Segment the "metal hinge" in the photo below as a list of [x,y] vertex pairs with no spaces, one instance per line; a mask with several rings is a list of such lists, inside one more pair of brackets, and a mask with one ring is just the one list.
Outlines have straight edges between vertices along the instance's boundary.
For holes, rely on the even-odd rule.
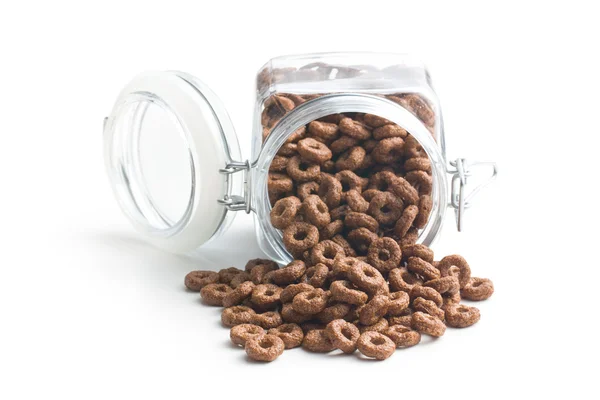
[[[227,164],[226,168],[218,170],[219,172],[227,176],[227,187],[228,192],[224,194],[222,198],[217,200],[219,204],[222,204],[228,211],[238,211],[243,210],[247,213],[252,212],[250,192],[250,181],[251,177],[250,172],[250,165],[249,161],[242,162],[236,161],[232,161]],[[242,172],[243,176],[243,195],[240,195],[231,193],[232,188],[231,179],[231,175]]]
[[[450,168],[446,171],[452,175],[451,190],[451,201],[450,206],[454,208],[457,222],[457,228],[459,232],[463,230],[464,213],[471,205],[470,201],[481,189],[493,181],[497,175],[497,165],[493,162],[473,162],[460,158],[450,162]],[[482,173],[481,169],[490,169],[489,176],[467,193],[468,178]],[[477,174],[474,170],[480,170]]]

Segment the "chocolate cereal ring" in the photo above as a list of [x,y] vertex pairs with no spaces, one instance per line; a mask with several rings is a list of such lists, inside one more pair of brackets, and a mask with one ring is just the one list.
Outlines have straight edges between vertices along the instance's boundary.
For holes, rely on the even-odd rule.
[[383,333],[392,340],[396,344],[396,348],[409,347],[416,345],[420,342],[421,336],[419,332],[413,330],[406,326],[400,325],[394,325],[387,328]]
[[294,323],[287,324],[283,324],[275,328],[269,329],[268,334],[276,336],[280,338],[284,342],[285,349],[289,349],[297,347],[301,345],[304,337],[304,333],[299,325]]
[[429,219],[433,206],[433,202],[431,196],[427,195],[420,196],[418,207],[419,207],[419,211],[414,221],[414,227],[421,229],[425,227]]
[[339,123],[339,129],[341,132],[349,137],[359,140],[365,140],[370,138],[371,134],[370,130],[366,128],[363,124],[350,118],[343,118]]
[[285,303],[282,307],[281,312],[282,320],[287,323],[293,323],[300,324],[309,320],[314,316],[301,314],[295,311],[291,303]]
[[[460,287],[462,289],[469,283],[471,275],[471,271],[469,266],[466,260],[462,256],[458,255],[449,255],[440,260],[439,266],[439,270],[442,276],[456,275],[459,281]],[[452,267],[458,267],[454,269]]]
[[280,313],[275,311],[269,311],[261,314],[256,314],[253,319],[254,323],[266,329],[270,329],[275,328],[283,324],[283,319]]
[[386,119],[373,114],[365,114],[364,117],[364,122],[371,127],[376,128],[386,125],[392,124],[392,122]]
[[346,202],[351,210],[355,212],[362,213],[366,213],[369,207],[369,201],[365,200],[365,199],[358,191],[354,190],[349,190],[346,194],[345,198]]
[[331,240],[323,240],[315,245],[311,250],[311,260],[313,264],[318,264],[320,263],[325,265],[328,267],[332,267],[334,263],[335,258],[339,256],[345,256],[345,253],[342,247],[333,241]]
[[478,301],[486,300],[492,295],[494,291],[494,287],[492,281],[486,278],[482,278],[472,277],[469,282],[461,291],[461,296],[467,300]]
[[382,139],[372,152],[371,154],[376,161],[382,164],[392,164],[398,162],[401,158],[403,154],[403,149],[405,144],[403,139],[399,137],[392,137],[390,138]]
[[224,307],[230,307],[241,304],[245,299],[250,297],[252,293],[255,286],[253,282],[248,281],[241,284],[236,288],[227,294],[223,299],[222,303]]
[[319,231],[319,235],[321,240],[328,240],[339,234],[343,231],[344,225],[342,220],[334,220]]
[[319,240],[319,233],[317,228],[313,225],[302,222],[297,222],[285,228],[283,235],[283,241],[287,250],[294,255],[300,255],[305,251],[313,247]]
[[302,211],[308,222],[312,224],[319,229],[324,227],[331,222],[331,217],[327,206],[321,199],[318,195],[309,195],[302,203]]
[[392,192],[398,196],[409,205],[414,205],[418,203],[419,199],[419,193],[406,179],[401,177],[397,177],[392,186],[390,187]]
[[250,324],[254,323],[256,312],[249,307],[245,306],[234,306],[226,308],[222,311],[221,318],[222,324],[228,327],[231,327],[242,324]]
[[347,273],[348,278],[354,285],[368,293],[375,293],[379,290],[381,286],[385,285],[385,280],[378,270],[369,264],[362,262],[358,262],[349,269]]
[[431,163],[428,157],[415,157],[407,159],[404,163],[404,170],[408,172],[416,170],[424,171],[427,173],[431,173]]
[[336,319],[346,318],[348,316],[352,309],[350,305],[345,303],[337,303],[328,306],[322,311],[315,316],[321,323],[326,324]]
[[324,289],[316,288],[310,291],[301,292],[295,296],[292,302],[293,309],[297,312],[301,314],[308,315],[313,315],[317,314],[322,311],[326,308],[328,299]]
[[389,282],[390,289],[393,291],[399,291],[410,292],[414,286],[418,286],[423,284],[423,282],[417,275],[412,274],[407,268],[403,267],[401,268],[393,269],[389,274],[388,278]]
[[349,242],[353,247],[357,253],[362,254],[366,254],[372,242],[378,239],[378,235],[367,229],[368,228],[361,228],[355,229],[349,232],[347,238]]
[[396,348],[395,344],[391,339],[379,332],[369,331],[361,334],[357,342],[357,348],[365,356],[379,360],[384,360],[390,357],[394,352]]
[[401,238],[405,236],[411,227],[419,211],[418,207],[414,205],[410,205],[404,209],[400,217],[396,223],[394,227],[394,231],[397,236]]
[[348,136],[342,136],[338,139],[337,139],[330,144],[330,148],[333,154],[340,154],[353,147],[357,145],[360,142],[356,139],[352,138]]
[[385,331],[389,326],[388,320],[385,318],[380,318],[375,324],[369,325],[363,325],[361,323],[358,327],[361,334],[365,332],[373,331],[375,332],[379,332],[381,333]]
[[304,338],[302,343],[302,347],[309,351],[313,352],[317,352],[324,353],[333,351],[335,347],[326,334],[324,329],[315,329],[307,332]]
[[329,273],[329,269],[326,265],[321,263],[318,263],[313,266],[307,269],[305,275],[306,279],[306,283],[316,288],[320,288],[324,286],[327,280]]
[[425,313],[419,311],[412,313],[412,328],[420,333],[429,335],[435,337],[441,337],[445,333],[446,327],[444,323],[439,319],[435,317]]
[[400,240],[400,244],[401,248],[409,245],[416,244],[417,241],[419,236],[419,230],[412,226]]
[[406,136],[404,152],[405,157],[410,158],[423,157],[424,159],[427,155],[420,143],[411,135]]
[[286,266],[277,270],[273,271],[269,273],[267,278],[269,281],[278,285],[287,285],[293,283],[297,281],[303,276],[306,271],[306,266],[304,262],[300,260],[294,260]]
[[368,299],[368,295],[364,292],[360,290],[353,288],[350,282],[345,280],[333,281],[330,287],[331,295],[332,300],[341,302],[353,305],[362,305],[366,303]]
[[[270,172],[268,176],[268,188],[269,192],[280,193],[285,193],[290,192],[293,188],[293,182],[291,178],[286,174]],[[289,161],[288,166],[289,168]]]
[[234,267],[230,267],[230,268],[221,269],[218,273],[219,278],[218,282],[220,283],[229,284],[234,277],[243,272],[239,269]]
[[396,223],[403,213],[403,201],[390,192],[383,192],[376,195],[371,199],[367,212],[370,215],[375,218],[379,224],[386,225],[392,225]]
[[240,285],[245,282],[250,281],[252,280],[251,275],[247,272],[244,271],[234,276],[229,283],[231,287],[235,289]]
[[277,263],[271,260],[267,259],[255,258],[257,259],[252,259],[247,262],[245,266],[245,271],[249,272],[254,268],[258,266],[263,265],[267,266],[269,270],[277,269],[278,267]]
[[290,303],[297,294],[305,291],[309,291],[315,288],[306,283],[300,283],[296,284],[289,285],[283,289],[280,295],[280,301],[285,304],[286,303]]
[[269,167],[269,171],[272,172],[282,172],[286,170],[288,159],[287,157],[276,155],[273,159]]
[[205,286],[200,290],[200,295],[204,303],[208,305],[215,306],[223,306],[223,300],[225,296],[234,290],[226,284],[218,283],[213,283]]
[[408,132],[406,130],[395,124],[388,124],[378,128],[373,131],[373,138],[377,140],[382,140],[388,138],[396,137],[405,138],[408,136]]
[[291,157],[295,155],[297,155],[297,144],[295,143],[284,143],[279,149],[277,153],[277,155],[283,156],[286,157]]
[[386,316],[400,316],[406,311],[408,307],[410,302],[410,298],[407,292],[401,291],[390,293],[389,298],[389,304]]
[[431,264],[434,260],[434,252],[428,247],[424,245],[420,244],[412,244],[414,245],[409,245],[402,248],[403,259],[406,260],[411,257],[417,257]]
[[254,304],[265,307],[270,307],[275,306],[279,303],[282,290],[279,286],[271,284],[260,284],[252,287],[251,296],[251,300]]
[[461,304],[453,304],[445,307],[446,313],[446,323],[450,326],[456,328],[462,328],[470,326],[474,324],[479,321],[480,317],[480,311],[476,307],[472,307]]
[[296,193],[297,195],[300,199],[302,201],[308,196],[313,194],[317,194],[319,189],[319,183],[315,181],[311,181],[309,182],[305,182],[298,185]]
[[286,170],[287,174],[296,182],[306,182],[313,181],[319,178],[320,174],[320,166],[317,164],[310,163],[304,160],[298,155],[297,155],[290,158],[287,165]]
[[265,277],[269,273],[278,269],[279,268],[277,264],[272,264],[269,263],[265,264],[258,265],[252,268],[250,272],[251,279],[253,283],[257,285],[263,282]]
[[372,242],[369,248],[367,256],[368,262],[370,264],[382,273],[388,272],[395,268],[399,265],[402,258],[402,253],[400,247],[396,241],[388,237],[382,237]]
[[270,219],[271,223],[275,228],[280,229],[284,229],[294,222],[297,214],[302,204],[302,202],[297,197],[293,196],[289,196],[284,198],[277,201],[271,210],[270,215]]
[[318,189],[317,194],[327,206],[330,210],[336,207],[340,204],[342,195],[342,185],[338,179],[331,175],[327,174],[321,174],[321,182]]
[[368,185],[368,180],[365,180],[352,171],[348,170],[344,170],[335,174],[335,178],[342,184],[342,197],[345,198],[346,193],[351,190],[355,190],[361,193],[366,182]]
[[427,314],[431,315],[443,321],[445,316],[444,311],[439,307],[431,300],[427,300],[421,297],[417,297],[413,302],[413,310],[423,312]]
[[341,220],[343,220],[347,214],[347,213],[352,211],[349,207],[348,205],[342,205],[340,206],[335,208],[330,211],[330,214],[332,221]]
[[359,320],[361,324],[366,325],[371,325],[375,323],[380,319],[387,313],[389,306],[390,301],[388,297],[383,295],[375,295],[360,311],[359,316]]
[[416,298],[421,297],[427,300],[430,300],[436,304],[436,306],[441,307],[443,304],[443,300],[441,295],[436,291],[432,288],[423,286],[414,286],[409,293],[410,299],[414,301]]
[[407,264],[408,270],[419,275],[423,277],[427,280],[431,280],[438,279],[441,277],[439,270],[432,265],[426,261],[420,258],[416,257],[409,257]]
[[313,138],[304,138],[298,142],[298,152],[302,158],[306,161],[310,163],[321,164],[328,160],[332,158],[332,152],[328,146],[318,141]]
[[265,330],[261,327],[257,325],[251,324],[241,324],[235,326],[231,328],[230,333],[230,338],[233,343],[241,346],[245,346],[246,342],[251,338],[261,336],[266,334]]
[[337,280],[342,280],[346,278],[349,271],[352,267],[362,262],[353,256],[348,256],[346,257],[340,257],[336,258],[332,267],[332,273],[333,277]]
[[245,350],[249,358],[256,361],[271,362],[278,358],[283,352],[285,348],[284,342],[277,336],[269,334],[262,335],[253,337],[247,340]]
[[336,234],[331,240],[333,241],[342,247],[346,256],[353,257],[357,256],[355,251],[350,244],[341,234]]
[[333,345],[347,354],[351,354],[356,350],[356,346],[360,333],[357,327],[353,324],[341,319],[337,319],[328,323],[325,329],[325,333]]
[[360,146],[356,146],[351,148],[339,156],[335,163],[335,167],[338,171],[347,170],[351,171],[355,171],[362,168],[366,153],[365,149]]
[[326,140],[335,140],[338,136],[338,126],[336,123],[332,123],[316,121],[313,121],[308,124],[308,134],[313,137],[320,138]]
[[217,283],[219,282],[219,273],[212,271],[192,271],[185,276],[184,283],[186,287],[190,290],[195,291],[199,291],[208,284]]
[[388,317],[389,321],[390,326],[399,325],[405,326],[410,328],[412,325],[412,313],[410,312],[400,316],[392,316]]
[[423,285],[435,289],[439,293],[443,295],[450,296],[454,295],[455,293],[459,292],[460,288],[459,282],[457,277],[453,276],[446,276],[438,279],[430,280]]
[[430,195],[432,192],[433,184],[432,177],[424,171],[418,170],[408,172],[405,176],[405,179],[418,191],[419,195]]
[[371,216],[367,214],[350,211],[346,215],[344,219],[344,223],[347,228],[351,230],[361,228],[365,228],[372,232],[377,232],[379,228],[379,224],[376,219]]
[[391,189],[398,179],[398,177],[391,171],[383,170],[385,171],[380,171],[372,175],[369,179],[369,183],[368,188],[377,190],[381,192],[385,192]]

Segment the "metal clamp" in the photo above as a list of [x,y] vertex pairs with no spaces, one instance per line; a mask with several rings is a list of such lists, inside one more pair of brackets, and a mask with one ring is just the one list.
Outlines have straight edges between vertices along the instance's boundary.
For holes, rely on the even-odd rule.
[[[450,206],[454,208],[457,222],[457,228],[460,233],[463,228],[464,213],[471,205],[470,201],[481,189],[493,181],[497,175],[497,165],[493,162],[471,162],[465,159],[460,158],[450,162],[451,168],[448,168],[447,173],[452,174],[451,191],[451,201]],[[475,170],[483,168],[491,168],[491,175],[481,183],[474,187],[467,195],[467,186],[468,178],[476,175]]]
[[[249,161],[242,162],[236,161],[232,161],[227,164],[226,168],[218,170],[221,173],[226,175],[228,192],[224,194],[223,198],[217,200],[219,204],[222,204],[228,211],[237,211],[244,210],[248,215],[252,210],[250,192],[250,181],[251,177],[250,170],[250,165]],[[242,171],[243,175],[243,194],[242,196],[231,193],[232,186],[231,181],[231,175]]]

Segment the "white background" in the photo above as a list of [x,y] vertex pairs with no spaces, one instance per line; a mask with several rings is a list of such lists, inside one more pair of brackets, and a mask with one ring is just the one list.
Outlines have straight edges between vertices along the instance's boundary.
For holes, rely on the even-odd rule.
[[[211,396],[282,397],[288,392],[304,398],[361,394],[403,398],[481,398],[559,395],[571,398],[597,398],[598,314],[598,182],[599,108],[598,15],[589,2],[472,2],[294,1],[196,2],[104,1],[5,2],[0,8],[0,152],[2,249],[0,263],[0,399],[58,398],[67,399],[143,399]],[[189,270],[242,266],[246,260],[260,255],[249,216],[239,215],[234,228],[194,259],[165,254],[144,244],[122,216],[111,193],[103,168],[101,124],[123,84],[143,70],[179,69],[195,74],[210,86],[226,104],[248,156],[254,99],[254,74],[271,57],[293,53],[347,50],[407,52],[420,56],[429,67],[444,110],[449,156],[498,161],[500,178],[480,195],[468,215],[466,232],[458,235],[450,218],[435,249],[439,256],[458,252],[467,258],[475,275],[493,278],[497,294],[481,305],[482,321],[467,330],[451,330],[443,337],[397,353],[385,362],[368,362],[352,356],[309,354],[297,348],[268,365],[247,362],[243,351],[228,344],[228,331],[219,324],[219,310],[200,305],[198,295],[184,291],[182,279]]]

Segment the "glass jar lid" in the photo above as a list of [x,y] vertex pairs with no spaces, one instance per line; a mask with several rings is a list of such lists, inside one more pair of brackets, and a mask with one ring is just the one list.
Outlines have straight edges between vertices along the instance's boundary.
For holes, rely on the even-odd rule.
[[224,173],[233,160],[241,160],[240,147],[231,121],[222,103],[210,89],[195,77],[177,71],[146,72],[136,77],[121,91],[110,115],[105,119],[104,128],[105,161],[112,188],[121,208],[136,229],[155,245],[173,252],[185,252],[195,249],[225,230],[231,222],[235,214],[218,202],[231,193],[239,193],[243,183],[243,175]]

